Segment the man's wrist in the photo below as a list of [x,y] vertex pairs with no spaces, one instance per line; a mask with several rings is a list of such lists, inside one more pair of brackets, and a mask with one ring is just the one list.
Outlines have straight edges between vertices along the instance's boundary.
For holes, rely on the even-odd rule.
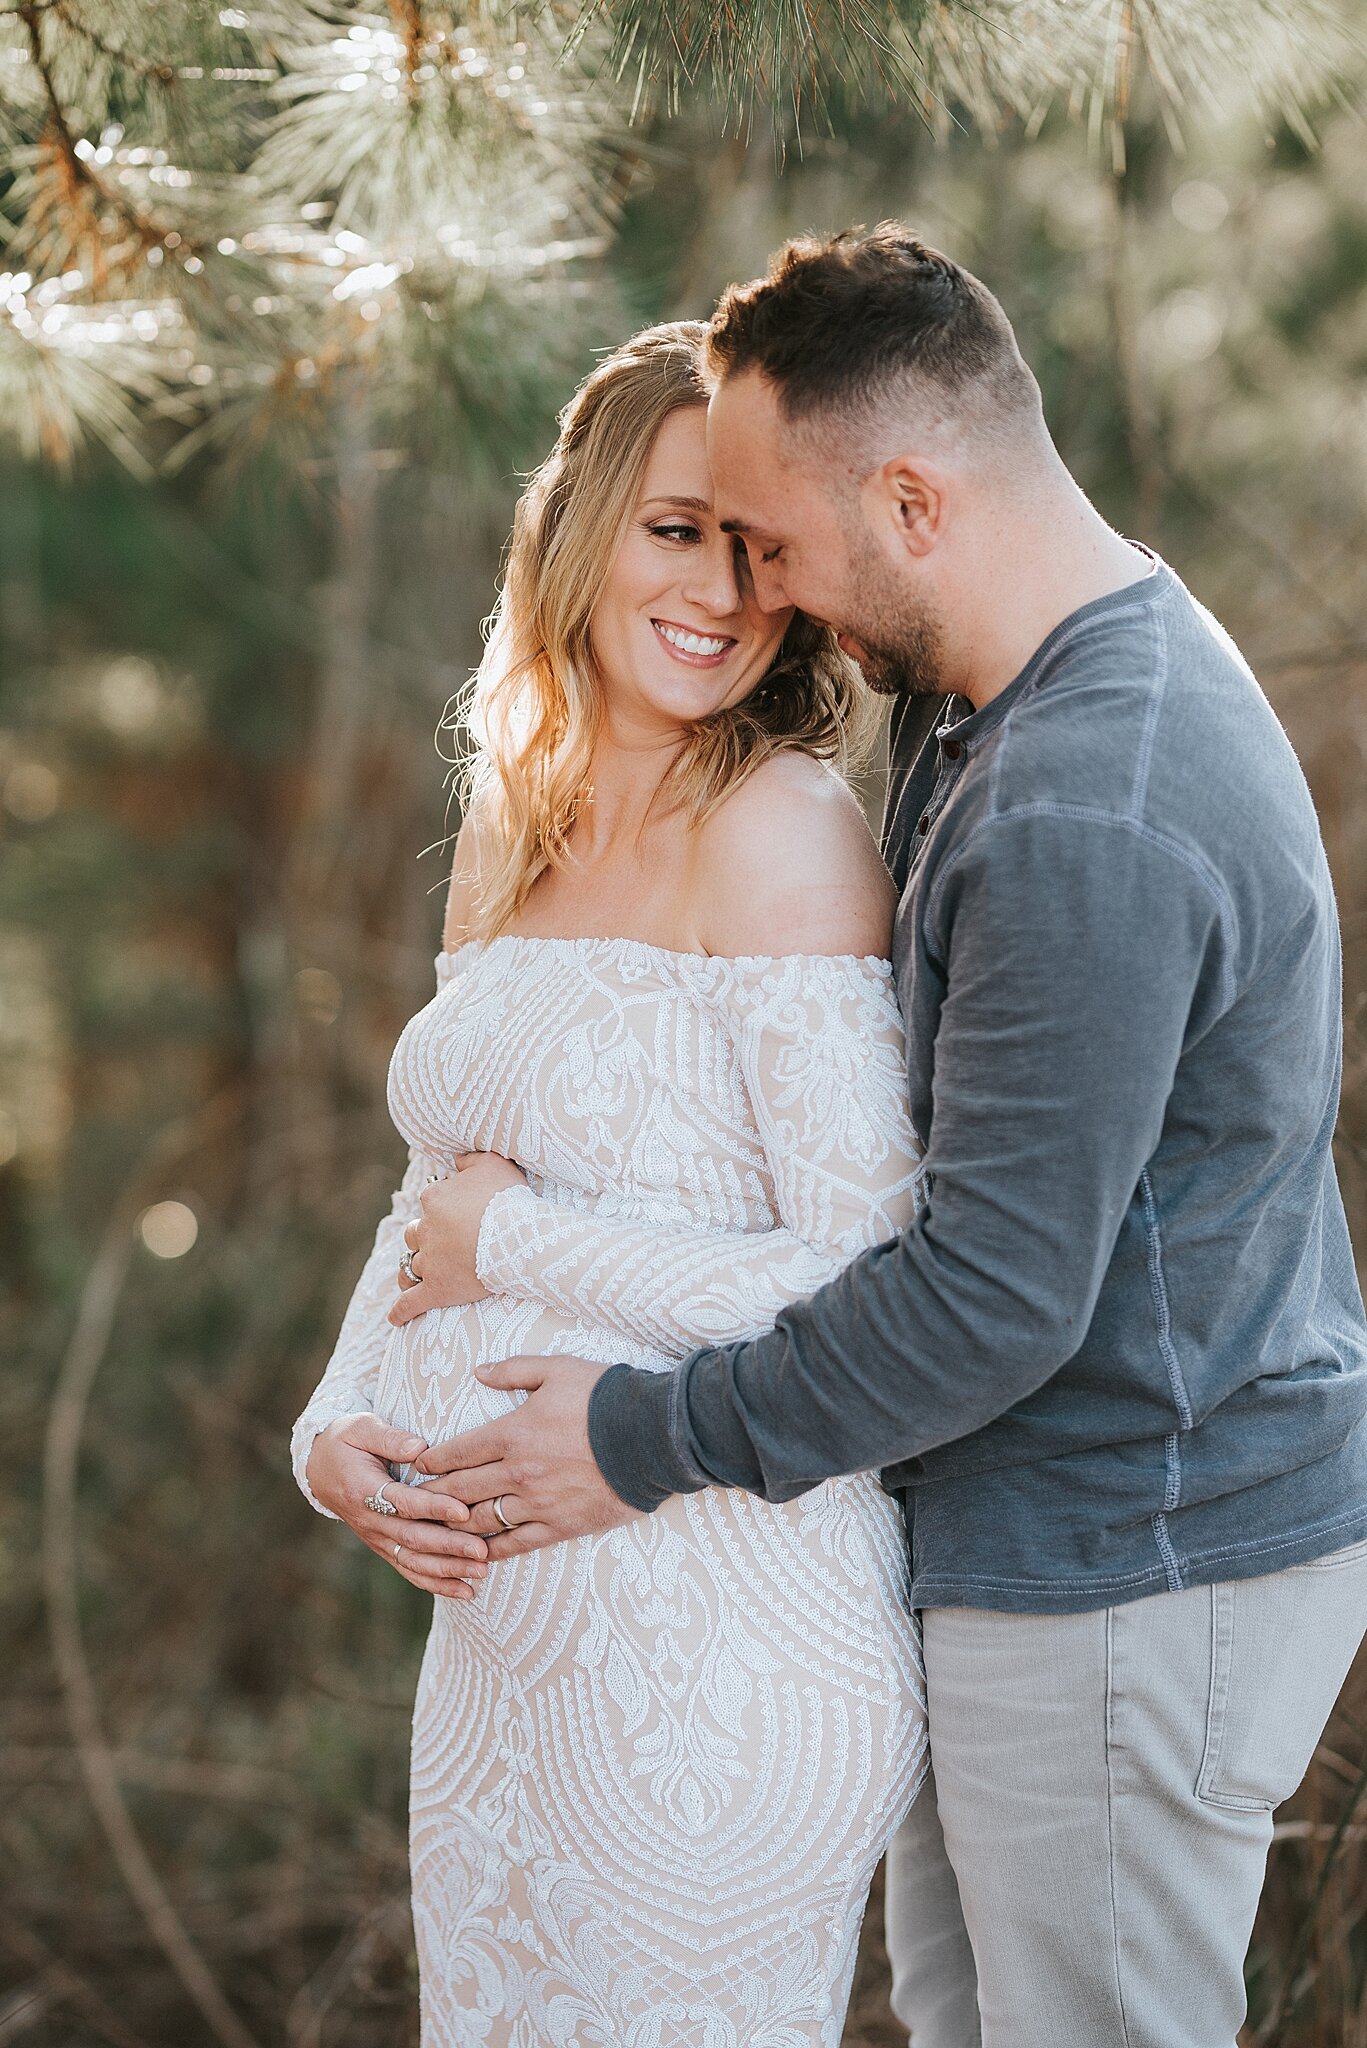
[[700,1491],[711,1482],[679,1451],[673,1427],[682,1385],[680,1369],[658,1373],[618,1363],[601,1375],[591,1392],[588,1413],[590,1447],[606,1481],[624,1502],[642,1512],[652,1512],[675,1493]]

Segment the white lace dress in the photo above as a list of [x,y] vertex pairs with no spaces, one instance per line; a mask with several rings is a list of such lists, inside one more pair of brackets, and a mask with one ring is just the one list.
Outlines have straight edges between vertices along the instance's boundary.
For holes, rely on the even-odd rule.
[[[786,1506],[719,1489],[679,1498],[619,1530],[497,1565],[473,1602],[437,1601],[415,1703],[411,1792],[412,1882],[426,2048],[795,2048],[839,2042],[864,1899],[877,1858],[911,1802],[925,1766],[924,1688],[898,1512],[870,1474],[826,1483]],[[916,1204],[915,1144],[906,1114],[902,1027],[886,962],[845,958],[722,959],[669,952],[637,942],[506,936],[438,958],[438,995],[404,1030],[390,1067],[390,1111],[411,1146],[410,1166],[352,1300],[333,1359],[294,1432],[298,1480],[319,1427],[364,1407],[435,1442],[492,1417],[522,1397],[486,1389],[469,1370],[475,1360],[557,1352],[663,1368],[698,1344],[757,1333],[854,1255],[902,1228]],[[489,1298],[390,1328],[397,1260],[426,1175],[471,1148],[513,1157],[529,1178],[489,1204],[477,1251]]]

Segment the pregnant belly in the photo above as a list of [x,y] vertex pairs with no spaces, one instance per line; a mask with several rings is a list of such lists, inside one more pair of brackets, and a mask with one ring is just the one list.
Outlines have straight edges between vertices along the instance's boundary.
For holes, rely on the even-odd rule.
[[[655,1737],[677,1743],[713,1695],[738,1714],[740,1693],[759,1683],[767,1707],[755,1696],[741,1720],[778,1730],[794,1699],[812,1690],[843,1697],[860,1717],[872,1708],[881,1744],[895,1723],[899,1750],[920,1710],[918,1633],[907,1607],[907,1560],[898,1511],[869,1474],[827,1483],[782,1506],[719,1488],[672,1499],[657,1513],[612,1531],[503,1562],[471,1604],[437,1601],[425,1689],[442,1728],[480,1670],[491,1683],[476,1688],[493,1713],[509,1673],[517,1674],[519,1696],[554,1717],[574,1704],[574,1723],[613,1721],[642,1687],[668,1694],[669,1710],[637,1728],[632,1705],[620,1741],[639,1769]],[[476,1363],[519,1355],[569,1355],[667,1368],[673,1361],[573,1315],[495,1295],[465,1308],[436,1311],[393,1333],[376,1400],[383,1417],[437,1442],[499,1417],[526,1397],[486,1387],[473,1373]],[[718,1728],[718,1744],[738,1739]]]
[[465,1728],[470,1760],[507,1781],[503,1795],[539,1807],[562,1845],[568,1820],[558,1800],[567,1776],[594,1787],[592,1828],[601,1825],[605,1797],[612,1827],[635,1841],[664,1828],[704,1841],[717,1826],[780,1828],[781,1788],[803,1777],[822,1788],[811,1825],[823,1834],[857,1779],[906,1772],[908,1798],[924,1740],[918,1628],[907,1606],[906,1559],[893,1504],[868,1480],[830,1482],[798,1502],[777,1505],[719,1489],[679,1498],[616,1530],[520,1556],[497,1564],[471,1604],[437,1600],[415,1735],[415,1804],[422,1754],[448,1757],[454,1728]]
[[571,1355],[609,1363],[620,1361],[665,1370],[673,1360],[571,1314],[508,1296],[494,1295],[467,1306],[435,1310],[392,1332],[377,1387],[376,1410],[384,1420],[419,1433],[431,1444],[501,1416],[526,1397],[486,1387],[474,1374],[474,1365],[518,1356]]

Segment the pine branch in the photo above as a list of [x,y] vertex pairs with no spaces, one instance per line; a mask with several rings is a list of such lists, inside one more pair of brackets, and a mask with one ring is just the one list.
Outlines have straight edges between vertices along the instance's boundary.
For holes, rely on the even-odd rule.
[[1285,121],[1308,137],[1311,115],[1332,101],[1336,80],[1362,66],[1367,49],[1351,0],[981,0],[973,8],[938,0],[933,62],[946,88],[983,93],[1006,113],[1030,114],[1053,102],[1086,120],[1096,136],[1110,135],[1114,169],[1123,169],[1123,131],[1140,77],[1150,86],[1177,144],[1184,126],[1250,109],[1267,122]]
[[558,365],[557,342],[584,334],[578,275],[601,248],[631,180],[616,108],[678,107],[684,95],[710,94],[737,129],[766,107],[785,137],[810,119],[878,98],[913,107],[932,125],[1038,123],[1056,106],[1110,141],[1112,172],[1123,174],[1126,129],[1140,91],[1180,144],[1182,125],[1241,101],[1306,133],[1311,112],[1362,54],[1336,0],[726,0],[482,1],[467,14],[451,0],[258,0],[214,10],[186,0],[0,0],[0,237],[10,268],[0,283],[0,433],[69,461],[83,435],[98,435],[131,461],[136,419],[179,461],[213,450],[318,446],[352,377],[383,383],[388,432],[398,439],[433,409],[420,379],[442,395],[435,411],[492,475],[538,380],[520,345]]
[[581,217],[594,208],[591,145],[603,122],[603,104],[590,105],[575,70],[558,65],[559,40],[529,31],[513,40],[469,27],[451,7],[405,5],[402,35],[381,15],[352,10],[344,36],[330,20],[283,49],[284,71],[276,96],[284,104],[253,167],[260,186],[288,206],[325,194],[333,199],[336,224],[384,241],[436,231],[444,221],[485,223],[487,232],[506,232],[511,221],[535,223],[557,204]]
[[26,273],[0,273],[0,436],[11,439],[27,459],[41,459],[61,469],[69,466],[83,442],[92,438],[111,448],[136,474],[150,476],[152,465],[141,447],[142,412],[162,401],[179,378],[173,355],[186,339],[186,329],[176,302],[122,301],[116,307],[79,305],[58,278],[36,285]]
[[19,8],[21,16],[36,14],[41,9],[49,11],[77,36],[116,68],[130,71],[137,76],[163,86],[173,86],[178,75],[176,67],[168,63],[145,59],[106,40],[78,14],[71,0],[37,0],[37,4]]
[[1055,102],[1088,119],[1098,134],[1123,132],[1138,69],[1144,67],[1173,123],[1244,104],[1300,126],[1331,93],[1335,75],[1362,64],[1365,43],[1352,0],[735,0],[723,8],[702,0],[582,0],[568,36],[570,46],[593,25],[606,29],[613,74],[632,82],[635,107],[674,110],[684,93],[707,93],[716,99],[729,123],[745,127],[766,106],[783,133],[822,115],[834,90],[912,106],[939,128],[949,124],[956,108],[989,130],[1008,116],[1030,115]]
[[[607,101],[560,59],[560,35],[488,15],[478,32],[434,0],[388,0],[388,14],[333,0],[276,0],[221,16],[264,65],[213,67],[218,27],[201,39],[193,0],[177,0],[155,19],[124,0],[23,0],[12,18],[25,37],[18,85],[0,62],[0,89],[18,136],[7,152],[10,273],[0,279],[0,426],[28,452],[67,462],[83,437],[97,437],[137,464],[136,419],[165,461],[184,462],[209,452],[310,459],[331,435],[334,410],[359,379],[383,392],[379,409],[400,442],[416,421],[445,421],[483,476],[506,475],[516,412],[541,420],[553,409],[550,377],[569,373],[559,338],[582,339],[573,273],[596,252],[620,193],[600,197],[597,176]],[[243,118],[218,116],[179,162],[158,142],[188,106],[185,80],[203,81],[221,67],[275,91],[233,101]],[[149,339],[149,287],[175,315]],[[535,375],[523,355],[545,358],[545,374]],[[500,374],[515,406],[500,404]]]
[[30,58],[38,77],[47,106],[47,132],[57,155],[64,165],[72,194],[87,190],[103,203],[109,196],[77,151],[76,144],[46,56],[41,25],[43,14],[49,10],[32,0],[21,0],[16,12],[26,34]]
[[747,129],[757,106],[769,106],[779,127],[800,128],[804,114],[824,121],[833,90],[852,95],[888,95],[899,101],[919,103],[926,89],[926,70],[916,43],[904,33],[898,9],[886,0],[738,0],[723,8],[702,0],[584,0],[570,28],[566,47],[574,50],[593,29],[602,26],[609,35],[607,64],[617,80],[631,80],[633,117],[652,111],[676,112],[686,94],[705,93],[718,103],[726,125]]
[[[42,140],[27,161],[19,157],[17,166],[30,177],[20,181],[19,197],[26,213],[29,232],[11,238],[16,253],[60,274],[73,265],[85,268],[95,292],[105,289],[112,276],[130,273],[154,248],[164,249],[175,230],[131,203],[124,188],[101,179],[95,167],[95,152],[84,137],[74,132],[44,43],[43,21],[46,16],[71,26],[66,0],[22,0],[15,11],[25,31],[29,55],[47,108]],[[112,243],[106,220],[122,225],[123,242]],[[192,256],[199,252],[190,244],[183,253]],[[176,247],[183,238],[175,236],[170,245]]]

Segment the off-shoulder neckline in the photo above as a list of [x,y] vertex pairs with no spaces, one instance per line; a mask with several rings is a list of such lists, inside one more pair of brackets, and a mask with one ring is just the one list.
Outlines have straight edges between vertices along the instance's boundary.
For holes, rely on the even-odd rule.
[[632,938],[611,936],[565,936],[513,933],[500,933],[489,939],[469,939],[453,950],[441,950],[436,957],[437,971],[451,971],[466,954],[483,953],[500,946],[543,947],[576,956],[615,951],[628,956],[659,961],[698,970],[710,968],[769,969],[795,961],[865,969],[885,977],[892,977],[892,963],[886,956],[873,955],[796,953],[767,955],[713,955],[663,947]]

